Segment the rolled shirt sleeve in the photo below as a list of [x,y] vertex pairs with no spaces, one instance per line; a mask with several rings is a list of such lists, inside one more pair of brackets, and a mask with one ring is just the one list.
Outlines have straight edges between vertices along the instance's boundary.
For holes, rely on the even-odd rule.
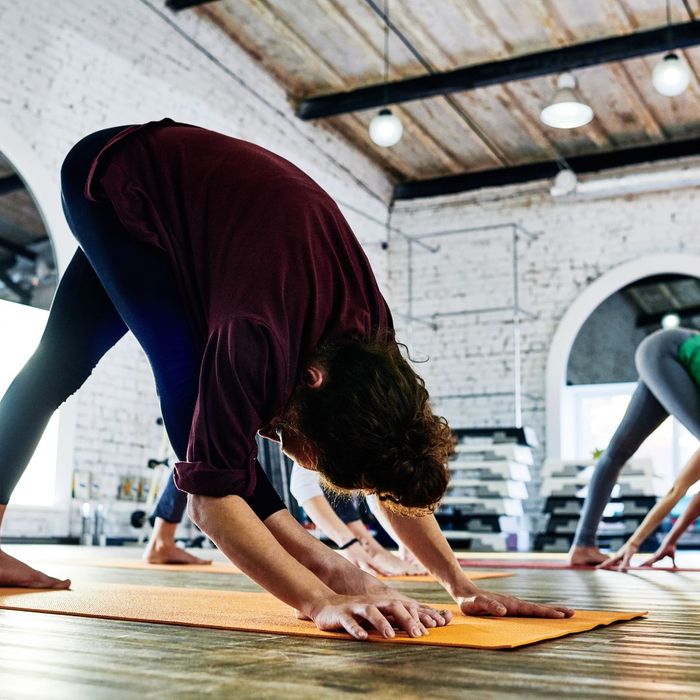
[[205,349],[200,373],[199,390],[189,441],[187,460],[175,463],[175,482],[179,489],[192,494],[212,496],[238,495],[249,500],[256,488],[257,455],[256,432],[285,407],[289,389],[286,365],[280,343],[266,324],[255,318],[237,317],[217,327],[210,335]]

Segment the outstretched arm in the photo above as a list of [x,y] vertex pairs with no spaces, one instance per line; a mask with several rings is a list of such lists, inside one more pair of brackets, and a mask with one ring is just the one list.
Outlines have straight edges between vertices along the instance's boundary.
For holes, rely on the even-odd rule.
[[564,607],[550,607],[524,602],[515,597],[487,592],[480,589],[471,582],[461,569],[434,516],[412,517],[396,513],[381,506],[394,531],[401,540],[415,555],[418,559],[437,579],[456,601],[463,613],[470,615],[522,616],[556,618],[569,617],[574,614],[572,610]]
[[664,538],[654,555],[642,564],[642,566],[651,566],[655,563],[663,559],[667,556],[671,557],[672,563],[674,567],[676,566],[675,557],[676,544],[681,535],[700,517],[700,492],[693,497],[693,498],[686,509],[676,522],[671,530]]
[[386,550],[373,538],[356,512],[356,520],[344,522],[330,503],[321,486],[318,472],[303,468],[294,461],[290,482],[290,492],[315,525],[339,547],[356,540],[340,552],[344,558],[368,573],[382,575],[396,575],[421,573],[415,563],[403,561]]
[[[189,513],[191,518],[217,545],[222,552],[245,573],[275,596],[313,620],[320,629],[344,629],[358,639],[366,639],[367,635],[361,624],[367,624],[388,637],[395,636],[389,618],[397,627],[416,637],[425,633],[423,618],[431,626],[445,623],[444,616],[393,591],[374,579],[379,587],[372,590],[368,588],[359,595],[346,595],[335,590],[331,585],[344,565],[364,575],[296,525],[298,529],[291,527],[288,521],[293,520],[287,511],[278,511],[261,522],[247,503],[238,496],[211,497],[194,495],[189,498]],[[329,559],[328,554],[338,558],[340,562]]]
[[632,556],[638,551],[641,545],[659,526],[664,519],[685,494],[690,486],[700,479],[700,450],[697,450],[678,475],[669,491],[650,511],[634,533],[618,551],[601,564],[599,568],[607,568],[626,571],[630,566]]
[[[341,555],[354,565],[371,574],[388,575],[393,573],[373,560],[368,541],[371,536],[366,530],[363,523],[359,521],[347,524],[340,519],[331,506],[324,494],[310,498],[304,502],[302,507],[315,525],[337,545],[342,546],[354,540],[353,544],[343,550]],[[358,527],[351,527],[354,523]]]

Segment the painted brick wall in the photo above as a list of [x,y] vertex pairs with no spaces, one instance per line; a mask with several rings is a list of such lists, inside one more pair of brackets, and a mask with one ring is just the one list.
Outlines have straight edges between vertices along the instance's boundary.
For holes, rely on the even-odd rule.
[[[516,222],[536,235],[533,240],[520,241],[519,269],[521,306],[537,315],[534,320],[522,322],[524,423],[535,428],[543,445],[538,454],[545,453],[545,377],[547,356],[553,335],[562,316],[587,285],[617,265],[645,256],[661,253],[700,253],[700,236],[697,225],[697,190],[691,189],[591,201],[564,202],[551,199],[545,182],[534,185],[431,200],[418,200],[396,203],[391,224],[407,234],[423,236],[431,232]],[[426,380],[436,407],[456,428],[513,424],[513,396],[461,399],[439,397],[471,393],[508,392],[512,390],[512,326],[503,312],[441,318],[437,333],[418,323],[409,324],[396,313],[400,337],[407,341],[415,355],[431,360],[417,368]],[[420,316],[438,311],[456,311],[512,304],[511,241],[507,231],[493,230],[422,239],[427,243],[440,243],[440,251],[431,253],[413,246],[413,314]],[[407,309],[408,267],[407,245],[395,236],[389,251],[389,278],[396,311]],[[534,512],[541,507],[537,498],[530,500]],[[535,481],[530,496],[538,493]]]
[[[320,126],[297,121],[282,89],[212,23],[190,11],[174,15],[158,0],[73,0],[66,2],[43,0],[22,3],[0,0],[0,53],[3,57],[3,69],[0,73],[0,151],[4,133],[18,134],[27,144],[33,158],[32,169],[42,171],[50,181],[50,207],[58,202],[58,172],[63,156],[77,139],[95,129],[170,116],[259,143],[285,156],[305,170],[336,198],[368,253],[381,284],[385,281],[386,254],[381,248],[390,186],[382,172],[341,138]],[[158,431],[153,422],[158,413],[150,372],[141,351],[132,339],[126,339],[107,356],[74,401],[76,417],[73,458],[74,466],[98,473],[106,499],[115,493],[119,476],[144,472],[145,463],[158,447]],[[51,534],[49,525],[24,517],[22,523],[8,519],[6,534],[37,533]],[[68,231],[51,231],[63,270],[74,247]],[[128,534],[122,511],[128,512],[130,505],[113,504],[109,534]],[[14,162],[20,174],[29,163]],[[77,521],[73,512],[72,530]]]

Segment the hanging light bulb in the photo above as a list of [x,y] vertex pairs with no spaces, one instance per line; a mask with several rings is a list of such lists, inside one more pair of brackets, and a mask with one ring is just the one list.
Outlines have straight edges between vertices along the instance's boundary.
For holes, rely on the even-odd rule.
[[572,170],[567,167],[560,170],[555,177],[550,190],[550,194],[555,197],[568,195],[573,193],[576,191],[578,184],[578,180],[576,175]]
[[401,121],[388,108],[384,108],[372,119],[369,125],[369,131],[370,137],[375,144],[384,147],[390,147],[398,143],[401,138],[403,131],[403,127]]
[[652,74],[652,82],[656,90],[661,94],[665,96],[675,96],[681,94],[688,87],[691,77],[690,69],[685,61],[677,53],[669,52],[663,58],[654,68]]
[[680,316],[676,313],[667,313],[662,317],[661,322],[661,326],[665,329],[676,328],[680,326],[681,321]]
[[559,76],[557,83],[557,90],[549,104],[541,110],[540,118],[543,123],[550,127],[567,129],[580,127],[590,122],[594,115],[592,108],[580,99],[575,90],[577,82],[571,73],[564,73]]
[[[379,146],[384,147],[389,147],[393,146],[399,142],[403,133],[403,127],[401,122],[397,116],[393,114],[389,108],[383,107],[379,112],[370,122],[369,127],[369,134],[372,141]],[[388,0],[385,0],[384,9],[384,103],[388,103],[388,94],[387,85],[388,81],[389,19],[389,15]]]

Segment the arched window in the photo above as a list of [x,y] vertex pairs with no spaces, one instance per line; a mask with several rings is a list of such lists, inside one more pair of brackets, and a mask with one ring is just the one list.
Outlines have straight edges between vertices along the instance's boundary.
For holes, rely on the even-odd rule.
[[[592,459],[594,450],[605,448],[624,412],[637,380],[634,358],[636,347],[648,334],[661,328],[664,316],[673,313],[684,327],[700,328],[700,280],[693,274],[700,269],[698,259],[687,256],[659,256],[632,262],[612,270],[594,283],[574,303],[564,316],[553,341],[548,363],[548,425],[547,444],[549,457],[565,459]],[[676,420],[665,422],[646,442],[637,456],[652,458],[669,480],[697,447],[697,442]]]
[[[0,396],[4,393],[15,375],[31,355],[42,333],[57,281],[56,262],[50,239],[38,210],[29,191],[8,160],[0,154]],[[58,434],[57,417],[53,417],[28,468],[13,495],[12,505],[50,506],[54,504]]]

